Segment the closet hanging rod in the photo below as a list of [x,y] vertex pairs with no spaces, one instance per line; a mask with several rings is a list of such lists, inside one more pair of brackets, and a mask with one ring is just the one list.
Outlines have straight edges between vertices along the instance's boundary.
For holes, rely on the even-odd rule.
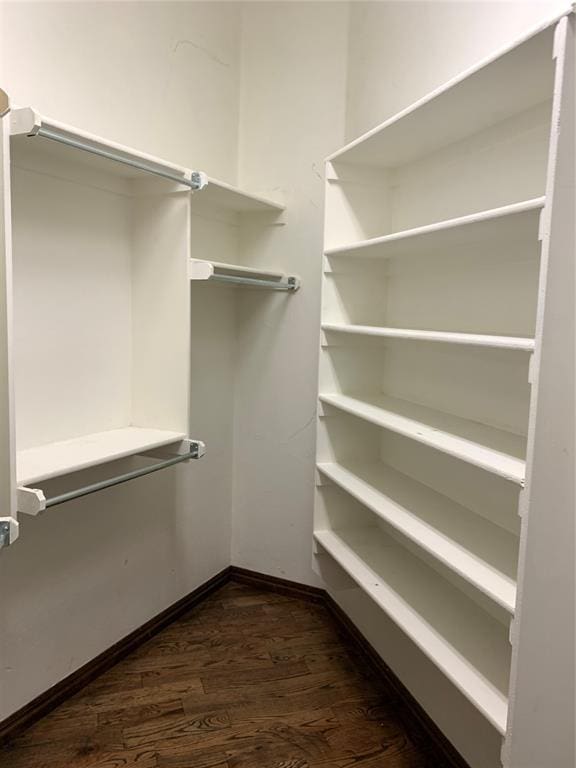
[[125,157],[119,153],[94,146],[74,138],[72,138],[41,125],[35,135],[46,138],[89,153],[135,168],[186,186],[193,190],[200,190],[205,185],[202,174],[198,172],[192,172],[189,179],[174,172],[157,168],[142,161]]
[[185,186],[195,191],[202,189],[209,183],[207,177],[203,172],[192,171],[155,157],[116,143],[42,116],[30,107],[11,110],[11,133],[14,137],[23,135],[32,138],[39,136],[61,144],[158,176]]
[[189,460],[201,458],[205,452],[205,444],[200,441],[189,441],[189,450],[185,453],[159,462],[153,465],[128,472],[51,497],[45,498],[43,492],[38,489],[23,487],[18,488],[19,500],[19,511],[29,514],[37,514],[41,511],[100,491],[158,471]]
[[219,274],[213,274],[207,279],[211,282],[221,282],[231,284],[248,286],[267,289],[271,290],[293,292],[299,289],[299,280],[295,277],[290,277],[279,280],[271,280]]

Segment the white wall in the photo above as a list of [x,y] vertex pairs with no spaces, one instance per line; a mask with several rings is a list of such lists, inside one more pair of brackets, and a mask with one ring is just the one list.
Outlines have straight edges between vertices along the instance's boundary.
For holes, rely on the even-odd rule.
[[191,168],[198,167],[213,176],[234,183],[237,172],[237,139],[239,100],[240,4],[232,2],[1,2],[4,22],[0,55],[0,79],[15,105],[30,105],[48,116]]
[[312,584],[312,526],[321,260],[323,231],[323,158],[342,144],[344,133],[344,101],[348,8],[346,3],[247,3],[243,15],[242,84],[240,135],[240,180],[247,188],[272,192],[276,186],[288,206],[285,227],[268,240],[251,243],[250,257],[271,265],[278,265],[302,277],[302,289],[293,296],[278,295],[266,298],[245,294],[240,310],[236,396],[235,483],[233,518],[233,564]]
[[500,48],[507,45],[531,27],[569,7],[567,0],[397,0],[393,2],[351,2],[346,125],[346,142],[354,139]]
[[[0,560],[1,599],[0,604],[0,720],[14,711],[230,564],[231,477],[214,483],[214,456],[206,461],[175,468],[55,509],[35,519],[21,517],[21,536],[17,544],[2,553]],[[0,17],[0,83],[16,103],[33,105],[41,112],[185,165],[196,166],[233,183],[237,173],[237,138],[239,101],[240,7],[233,3],[7,3]],[[106,475],[105,468],[80,475],[78,484]],[[192,434],[209,440],[213,435],[199,434],[193,410]]]

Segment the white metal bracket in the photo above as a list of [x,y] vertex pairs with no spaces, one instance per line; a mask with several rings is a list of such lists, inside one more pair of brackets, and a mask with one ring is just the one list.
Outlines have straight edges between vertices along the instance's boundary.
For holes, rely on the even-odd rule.
[[190,439],[185,439],[179,442],[158,447],[154,449],[138,454],[138,455],[162,460],[168,459],[177,456],[181,456],[191,454],[190,458],[200,458],[204,456],[206,452],[206,446],[204,442]]
[[8,546],[17,540],[19,533],[19,525],[16,519],[12,517],[0,517],[0,547]]
[[207,174],[201,171],[191,171],[191,189],[194,191],[200,191],[207,187],[209,182]]
[[23,135],[32,136],[36,135],[41,125],[41,116],[30,107],[12,109],[10,117],[10,127],[11,135]]
[[17,506],[18,512],[29,515],[36,516],[41,512],[46,510],[46,498],[43,491],[39,489],[30,488],[23,486],[17,488]]

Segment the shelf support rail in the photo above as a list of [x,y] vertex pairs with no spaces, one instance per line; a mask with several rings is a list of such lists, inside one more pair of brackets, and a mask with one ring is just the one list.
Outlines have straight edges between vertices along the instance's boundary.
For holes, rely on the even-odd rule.
[[35,515],[47,509],[100,491],[158,471],[189,460],[201,458],[205,453],[205,445],[202,441],[186,440],[188,449],[185,453],[174,456],[147,467],[137,469],[51,497],[47,498],[42,490],[23,486],[18,488],[18,510],[24,514]]
[[292,292],[296,291],[300,286],[298,278],[294,277],[289,277],[278,280],[272,280],[244,277],[232,275],[214,274],[208,278],[209,282],[221,282],[230,284],[241,285],[279,291]]

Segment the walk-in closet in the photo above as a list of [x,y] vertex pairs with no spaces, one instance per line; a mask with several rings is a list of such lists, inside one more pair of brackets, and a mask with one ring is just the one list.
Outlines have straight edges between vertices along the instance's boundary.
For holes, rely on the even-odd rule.
[[564,0],[291,2],[2,0],[0,9],[0,768],[575,768],[576,677],[575,266],[575,9]]

